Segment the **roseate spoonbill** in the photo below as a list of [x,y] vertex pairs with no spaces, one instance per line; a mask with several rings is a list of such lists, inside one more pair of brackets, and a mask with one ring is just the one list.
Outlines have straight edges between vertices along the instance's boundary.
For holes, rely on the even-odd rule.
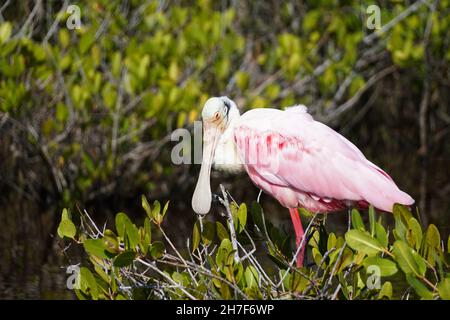
[[[382,211],[391,212],[395,203],[410,205],[415,202],[408,194],[400,190],[389,175],[367,159],[357,147],[344,137],[323,123],[314,120],[303,104],[282,110],[265,108],[249,110],[241,116],[235,103],[226,96],[209,98],[206,102],[202,111],[203,131],[203,148],[202,163],[199,176],[192,200],[193,210],[198,214],[207,214],[211,206],[210,173],[212,164],[219,169],[235,172],[245,170],[255,185],[278,200],[280,204],[289,209],[296,236],[296,245],[300,244],[304,232],[297,208],[302,207],[314,213],[326,213],[343,210],[350,207],[367,208],[370,204]],[[303,266],[304,245],[297,259],[297,266]]]

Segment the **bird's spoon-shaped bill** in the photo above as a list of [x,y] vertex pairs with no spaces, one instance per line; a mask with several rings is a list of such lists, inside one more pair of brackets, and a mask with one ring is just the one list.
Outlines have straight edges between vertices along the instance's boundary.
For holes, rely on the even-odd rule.
[[212,197],[210,185],[210,173],[215,150],[220,133],[217,127],[212,124],[204,124],[204,134],[203,139],[204,143],[203,150],[202,163],[199,176],[192,199],[192,209],[198,214],[204,215],[208,213],[211,207]]

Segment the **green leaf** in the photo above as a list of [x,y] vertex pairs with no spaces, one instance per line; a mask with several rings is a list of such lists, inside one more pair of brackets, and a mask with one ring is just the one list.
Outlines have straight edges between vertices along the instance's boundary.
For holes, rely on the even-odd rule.
[[434,224],[430,224],[426,232],[425,236],[424,255],[428,262],[433,266],[435,265],[436,261],[435,257],[436,257],[438,256],[436,255],[441,253],[441,247],[440,249],[441,239],[440,234],[438,230]]
[[224,250],[228,253],[232,253],[230,252],[234,249],[232,249],[232,244],[230,240],[228,239],[223,239],[221,243],[219,248]]
[[62,47],[65,48],[70,44],[70,37],[69,32],[65,29],[60,29],[59,34],[58,32],[58,36],[59,42],[60,42]]
[[377,240],[381,243],[383,247],[387,247],[388,245],[388,236],[386,231],[382,224],[378,222],[376,222],[375,225],[375,232]]
[[0,44],[4,43],[8,41],[11,35],[12,31],[12,25],[10,22],[6,22],[1,25],[0,26]]
[[350,230],[345,234],[345,238],[349,247],[359,252],[363,252],[369,256],[373,256],[380,252],[384,251],[384,248],[378,240],[370,236],[367,232],[359,230]]
[[283,279],[283,284],[286,289],[287,290],[291,290],[291,283],[290,279],[291,275],[288,270],[282,269],[280,269],[279,272],[279,278],[282,279]]
[[245,228],[247,220],[247,208],[245,204],[246,203],[244,203],[240,205],[237,213],[239,223],[239,227],[238,231],[240,232]]
[[320,252],[317,247],[313,247],[312,249],[312,253],[313,259],[316,264],[316,265],[320,265],[321,262],[323,257],[321,253]]
[[187,283],[185,275],[182,275],[184,274],[178,272],[174,272],[172,275],[172,279],[179,284],[182,285],[186,286]]
[[111,230],[107,229],[104,233],[103,241],[107,251],[112,252],[110,253],[115,253],[119,251],[119,244],[117,238],[117,237]]
[[115,300],[127,300],[127,299],[124,295],[119,293],[115,298]]
[[165,247],[163,243],[159,241],[156,241],[152,243],[150,251],[151,256],[155,259],[159,259],[163,257],[165,249]]
[[61,220],[71,220],[71,218],[67,209],[65,207],[62,212]]
[[349,92],[349,96],[353,96],[361,89],[365,86],[366,82],[364,78],[360,75],[356,75],[352,80],[348,90]]
[[433,295],[431,291],[418,279],[412,275],[407,273],[406,277],[408,284],[410,284],[414,289],[417,294],[422,298],[427,300],[431,300],[433,299]]
[[179,69],[178,65],[176,61],[172,61],[169,66],[168,73],[169,79],[173,81],[174,82],[176,82],[178,78],[179,74]]
[[230,208],[233,221],[234,227],[239,233],[239,231],[240,225],[239,227],[238,211],[239,207],[236,203],[232,202],[231,204],[230,202]]
[[203,232],[201,236],[202,241],[204,245],[208,245],[212,243],[214,239],[215,235],[215,224],[209,221],[204,221],[203,228]]
[[194,225],[193,231],[192,242],[192,251],[193,253],[197,249],[200,242],[201,235],[200,234],[200,225],[198,220]]
[[101,277],[101,279],[107,283],[111,282],[110,281],[109,275],[103,270],[103,268],[98,265],[94,265],[94,269],[97,274]]
[[161,206],[159,202],[160,201],[155,200],[153,204],[152,217],[154,222],[158,225],[160,225],[162,221],[162,216],[160,212],[161,212]]
[[152,212],[150,205],[147,200],[148,199],[144,196],[146,195],[141,195],[141,202],[142,206],[145,211],[147,215],[150,219],[153,219]]
[[376,216],[374,207],[371,205],[370,204],[369,211],[369,216],[370,228],[370,232],[371,236],[375,236],[376,232]]
[[439,282],[437,286],[440,297],[444,300],[450,300],[450,278],[446,278]]
[[327,251],[329,251],[336,247],[337,243],[337,239],[335,234],[334,233],[330,233],[327,240]]
[[216,226],[217,234],[221,242],[224,239],[229,239],[229,235],[227,230],[223,224],[218,221],[216,221]]
[[349,300],[349,287],[345,278],[343,274],[344,273],[339,273],[338,276],[339,281],[341,285],[342,294],[344,295],[345,299]]
[[146,54],[142,56],[139,62],[139,66],[137,74],[140,79],[144,79],[148,72],[148,67],[150,63],[150,56],[147,54]]
[[412,254],[415,260],[417,265],[419,268],[419,272],[422,276],[423,275],[426,273],[427,268],[426,261],[419,253],[414,250],[412,250]]
[[406,274],[413,274],[417,276],[424,276],[426,269],[426,265],[424,259],[417,254],[414,249],[408,246],[405,242],[401,240],[396,240],[393,246],[393,252],[396,261],[402,270]]
[[376,256],[372,256],[374,257],[369,257],[364,260],[363,264],[366,269],[370,266],[372,265],[376,266],[380,268],[380,276],[381,276],[385,277],[394,275],[398,270],[395,262]]
[[91,272],[90,270],[85,267],[81,267],[80,270],[79,277],[80,275],[80,290],[86,294],[90,294],[93,299],[96,300],[98,299],[98,289],[96,281],[94,276]]
[[61,221],[58,227],[57,232],[60,238],[64,238],[65,237],[74,239],[76,232],[76,228],[72,221],[70,220],[67,209],[65,209],[67,208],[63,209]]
[[129,219],[125,221],[125,225],[127,238],[129,242],[129,245],[132,250],[135,250],[139,243],[139,235],[137,226],[130,221]]
[[298,209],[300,216],[300,217],[311,218],[315,215],[314,214],[306,209],[301,207],[299,208]]
[[107,250],[109,249],[105,244],[105,243],[103,239],[86,239],[83,243],[83,245],[87,253],[91,254],[100,258],[107,259],[111,258],[115,255]]
[[135,250],[139,243],[139,237],[138,228],[134,225],[126,214],[121,212],[116,215],[115,221],[116,225],[116,229],[120,238],[124,239],[122,240],[128,239],[128,244],[131,249]]
[[114,258],[113,265],[116,267],[126,267],[130,265],[134,260],[136,256],[136,253],[133,251],[125,251],[121,253]]
[[248,287],[257,287],[259,286],[258,282],[259,276],[257,271],[255,267],[251,266],[248,266],[245,270],[244,275],[247,286]]
[[419,250],[421,246],[422,240],[422,230],[419,222],[413,217],[409,219],[408,224],[408,229],[406,238],[407,238],[409,244],[410,244],[415,247],[416,250]]
[[111,70],[114,77],[118,78],[120,75],[120,73],[122,65],[122,59],[120,51],[117,51],[112,54]]
[[163,209],[162,214],[162,218],[164,218],[167,212],[169,205],[170,201],[167,201]]
[[[72,63],[72,57],[69,55],[64,55],[59,61],[58,65],[62,72],[63,71],[64,71],[70,67]],[[68,110],[66,110],[62,109],[67,107],[62,103],[58,103],[57,107],[59,107],[56,114],[57,118],[59,121],[63,121],[67,118],[68,114]]]
[[[233,250],[232,247],[231,241],[228,239],[223,239],[218,249],[216,256],[216,264],[221,268],[225,267],[224,266],[229,264],[229,258]],[[231,264],[233,260],[231,258]]]
[[155,200],[153,204],[152,216],[155,220],[156,218],[156,216],[160,214],[161,208],[160,202],[157,200]]
[[381,299],[385,297],[389,299],[392,299],[393,291],[392,283],[388,281],[386,281],[382,286],[380,290],[378,295],[378,299]]
[[320,251],[319,248],[320,234],[318,230],[314,230],[311,237],[310,237],[309,241],[309,245],[313,247],[318,249],[318,251]]
[[95,35],[94,31],[90,31],[92,30],[89,31],[82,35],[80,40],[79,45],[80,52],[81,54],[85,54],[89,49],[94,42],[95,40]]
[[365,229],[364,224],[361,217],[360,213],[356,209],[352,209],[351,215],[352,225],[354,229],[360,230],[364,231]]
[[426,235],[426,241],[428,245],[429,246],[433,248],[438,249],[440,248],[441,239],[439,231],[435,225],[434,224],[430,224],[427,230]]
[[439,253],[434,252],[433,255],[433,257],[437,264],[439,275],[441,279],[445,277],[445,275],[443,265],[444,260],[445,262],[444,251],[440,251]]
[[239,89],[243,91],[247,89],[249,82],[250,79],[249,74],[243,71],[237,71],[235,75],[236,83]]
[[395,215],[399,215],[405,224],[407,223],[412,216],[411,212],[410,212],[406,206],[396,203],[393,208],[393,214]]
[[447,243],[447,253],[450,253],[450,235],[449,235]]
[[152,235],[150,219],[149,218],[145,218],[144,223],[145,238],[148,243],[150,243],[152,238],[151,235]]
[[[139,237],[139,247],[142,254],[145,255],[147,254],[149,248],[151,243],[150,243],[148,234],[146,234],[145,228],[141,227],[140,227],[138,231]],[[146,219],[148,219],[147,217]]]
[[116,230],[120,238],[121,237],[123,240],[125,237],[125,224],[127,220],[129,220],[128,216],[124,213],[120,212],[116,215],[115,220]]
[[290,282],[291,291],[292,290],[296,292],[303,292],[310,283],[306,277],[296,272],[294,272],[291,275],[290,280],[291,284]]
[[63,221],[62,219],[58,227],[57,232],[61,239],[62,238],[67,237],[67,238],[71,238],[73,239],[76,233],[76,228],[72,221],[65,219]]
[[57,119],[61,122],[65,122],[67,119],[69,115],[69,112],[67,107],[64,103],[58,102],[56,106],[56,112],[55,114]]
[[262,209],[260,205],[260,204],[255,201],[252,202],[251,212],[253,220],[253,221],[259,229],[260,231],[264,232],[264,221]]
[[399,212],[395,212],[397,213],[394,213],[395,225],[395,229],[394,227],[393,233],[396,240],[405,240],[406,242],[406,238],[407,228],[404,222],[402,221],[402,217]]
[[83,161],[87,170],[90,174],[93,174],[96,169],[95,170],[95,165],[91,158],[87,154],[83,153],[82,155]]

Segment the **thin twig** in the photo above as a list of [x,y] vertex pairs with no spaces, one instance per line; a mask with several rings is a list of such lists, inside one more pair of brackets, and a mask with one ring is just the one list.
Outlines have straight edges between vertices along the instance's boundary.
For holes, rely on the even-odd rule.
[[193,300],[197,300],[197,299],[184,289],[184,287],[180,285],[176,282],[170,277],[165,273],[161,271],[155,266],[150,263],[147,262],[140,258],[139,258],[135,260],[146,266],[150,268],[162,276],[173,285],[177,287],[179,289],[188,297]]
[[[169,237],[166,234],[163,229],[160,225],[158,225],[159,229],[164,237],[165,239],[169,244],[172,249],[176,254],[185,266],[187,267],[187,263],[186,261],[179,252],[173,244]],[[198,283],[193,275],[189,269],[188,268],[188,272],[195,284],[198,286]]]
[[235,262],[239,262],[239,255],[237,241],[236,232],[234,227],[234,223],[229,203],[227,194],[222,184],[220,186],[223,196],[223,201],[222,203],[225,207],[227,215],[227,219],[229,227],[230,233],[230,238],[232,245],[232,247],[235,252]]

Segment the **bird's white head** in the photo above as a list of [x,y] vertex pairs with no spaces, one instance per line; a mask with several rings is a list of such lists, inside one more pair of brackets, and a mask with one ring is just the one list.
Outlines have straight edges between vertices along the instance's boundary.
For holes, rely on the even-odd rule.
[[192,200],[192,209],[198,214],[204,215],[208,213],[211,207],[212,195],[210,185],[210,173],[216,147],[218,141],[229,125],[232,119],[239,116],[239,111],[235,103],[225,95],[221,97],[213,97],[207,100],[202,110],[203,132],[203,148],[202,163],[199,176]]
[[222,124],[226,127],[229,122],[235,115],[239,113],[238,109],[234,101],[225,96],[220,97],[213,97],[207,100],[203,108],[202,113],[202,118],[203,122],[215,122],[218,124]]

